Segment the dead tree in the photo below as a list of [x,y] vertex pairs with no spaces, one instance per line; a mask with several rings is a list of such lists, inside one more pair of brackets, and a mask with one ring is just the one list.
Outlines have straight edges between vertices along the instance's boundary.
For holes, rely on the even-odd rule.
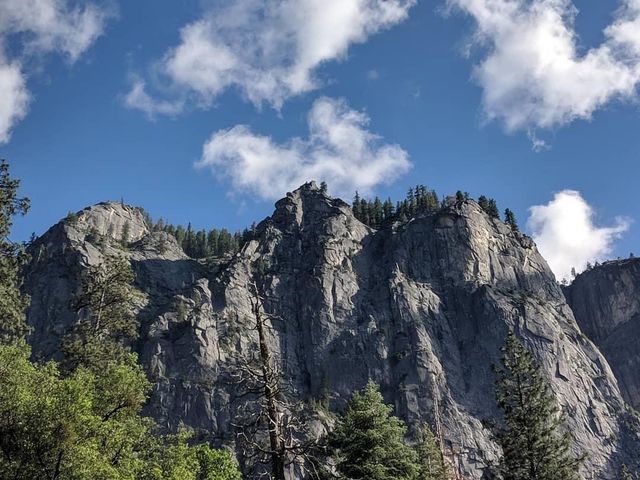
[[316,454],[319,448],[318,440],[312,438],[308,427],[309,413],[304,407],[301,401],[294,402],[295,390],[292,385],[287,384],[279,367],[279,360],[271,349],[268,340],[268,332],[272,330],[272,322],[277,318],[266,313],[256,285],[252,283],[253,296],[251,300],[252,329],[256,332],[258,342],[257,349],[250,358],[243,358],[231,374],[235,387],[236,397],[247,399],[240,408],[233,425],[238,431],[238,439],[243,446],[243,456],[253,462],[269,466],[269,472],[264,471],[259,474],[260,477],[268,477],[274,480],[285,480],[286,469],[294,464],[310,478],[318,478]]

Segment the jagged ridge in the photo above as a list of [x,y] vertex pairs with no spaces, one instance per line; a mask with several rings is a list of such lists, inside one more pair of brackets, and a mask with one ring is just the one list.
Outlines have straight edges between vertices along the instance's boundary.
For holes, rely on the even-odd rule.
[[[234,258],[208,263],[187,258],[175,243],[143,228],[142,219],[128,218],[137,241],[123,252],[131,259],[142,300],[136,308],[143,327],[137,351],[156,386],[147,411],[169,429],[182,423],[207,432],[220,441],[234,441],[230,421],[240,402],[224,378],[228,366],[248,349],[254,334],[249,327],[251,295],[246,286],[256,280],[264,293],[266,309],[277,318],[270,343],[279,356],[282,367],[304,401],[329,395],[331,408],[341,408],[352,391],[371,378],[380,383],[385,396],[413,429],[440,416],[449,454],[465,477],[480,479],[486,464],[494,459],[496,450],[482,421],[496,417],[491,364],[496,362],[507,330],[514,329],[538,359],[567,415],[577,451],[589,453],[584,472],[598,472],[599,478],[614,478],[627,453],[616,440],[625,406],[606,360],[580,331],[556,281],[531,240],[489,216],[473,201],[456,202],[436,213],[376,232],[356,219],[347,203],[327,197],[313,184],[307,184],[278,201],[273,215],[259,224],[255,235]],[[33,297],[28,319],[35,327],[33,343],[44,356],[54,354],[57,340],[76,319],[68,307],[68,298],[78,287],[78,274],[86,265],[99,262],[103,255],[122,249],[116,241],[95,242],[87,225],[104,225],[135,210],[116,204],[103,204],[82,212],[76,224],[60,223],[34,244],[34,260],[27,276],[26,289]]]

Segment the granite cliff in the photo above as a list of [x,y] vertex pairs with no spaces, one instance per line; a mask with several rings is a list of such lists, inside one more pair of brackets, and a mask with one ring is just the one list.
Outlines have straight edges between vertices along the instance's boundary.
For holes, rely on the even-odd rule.
[[[140,210],[117,203],[98,204],[54,226],[31,246],[33,260],[27,272],[25,288],[33,300],[27,316],[34,330],[31,340],[38,355],[54,357],[61,337],[77,319],[68,302],[78,288],[81,271],[109,254],[126,254],[134,270],[140,299],[135,306],[142,332],[135,347],[155,387],[146,410],[169,430],[183,424],[208,434],[219,443],[233,443],[232,420],[241,401],[226,378],[230,365],[256,341],[251,326],[249,283],[256,281],[265,299],[265,308],[275,318],[269,341],[300,400],[327,399],[330,409],[341,409],[353,390],[362,387],[370,378],[380,383],[384,396],[413,430],[422,422],[441,423],[447,451],[463,478],[480,479],[497,452],[486,424],[498,415],[494,400],[491,364],[496,363],[507,332],[512,328],[539,361],[564,412],[574,439],[575,451],[589,454],[584,466],[584,478],[617,479],[619,467],[633,455],[628,410],[607,360],[580,329],[560,287],[532,241],[489,216],[473,201],[452,202],[440,212],[376,231],[357,221],[346,202],[326,196],[313,184],[306,184],[276,203],[274,214],[258,225],[253,236],[237,255],[203,261],[188,258],[169,234],[151,231]],[[121,246],[124,229],[127,233],[127,248]],[[598,338],[585,329],[588,336],[598,343]],[[631,388],[623,381],[628,396]]]
[[581,329],[598,347],[607,359],[617,379],[624,398],[636,409],[640,409],[640,258],[630,258],[624,260],[610,261],[579,274],[570,286],[564,288],[567,300]]

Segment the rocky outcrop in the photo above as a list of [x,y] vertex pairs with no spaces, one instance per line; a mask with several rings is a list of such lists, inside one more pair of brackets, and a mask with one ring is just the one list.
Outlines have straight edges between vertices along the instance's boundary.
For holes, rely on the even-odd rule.
[[[183,423],[223,441],[233,441],[231,421],[240,402],[227,375],[229,367],[256,343],[250,315],[251,283],[256,284],[273,319],[268,341],[300,400],[328,399],[331,410],[342,408],[352,392],[372,379],[379,383],[386,398],[414,431],[423,422],[441,422],[448,455],[465,478],[480,479],[497,452],[485,423],[499,415],[494,402],[492,364],[496,363],[507,332],[512,328],[539,361],[564,412],[575,440],[574,451],[588,453],[584,478],[614,479],[627,453],[620,441],[625,406],[607,361],[579,329],[557,283],[531,240],[485,214],[474,201],[455,202],[437,213],[375,231],[356,220],[346,202],[325,196],[314,184],[307,184],[277,202],[274,214],[258,225],[253,238],[233,257],[203,261],[188,259],[169,236],[147,230],[142,218],[130,218],[132,238],[125,250],[117,243],[118,235],[105,239],[110,226],[106,216],[120,218],[135,210],[116,204],[103,204],[81,212],[75,225],[61,221],[33,245],[34,260],[27,275],[26,289],[33,297],[28,319],[34,327],[34,349],[46,356],[55,354],[57,340],[76,318],[68,307],[69,296],[78,289],[79,271],[115,251],[130,258],[141,300],[135,307],[141,322],[141,336],[136,349],[155,386],[147,411],[167,428]],[[92,235],[90,226],[103,225],[103,235]]]
[[617,379],[623,395],[628,402],[637,409],[640,408],[640,258],[630,258],[625,260],[609,261],[578,275],[570,286],[564,288],[566,297],[582,330],[599,348],[607,359]]

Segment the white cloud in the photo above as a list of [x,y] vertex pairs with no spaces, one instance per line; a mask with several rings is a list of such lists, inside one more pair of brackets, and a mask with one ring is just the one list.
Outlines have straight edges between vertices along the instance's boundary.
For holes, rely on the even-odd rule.
[[640,79],[640,0],[623,0],[613,23],[604,30],[604,40],[599,46],[583,51],[579,47],[579,39],[573,25],[578,11],[570,0],[448,0],[449,6],[460,9],[475,18],[476,30],[470,44],[485,47],[486,54],[474,70],[474,77],[483,89],[483,107],[488,119],[501,121],[509,131],[521,129],[558,127],[577,119],[589,119],[595,111],[615,99],[635,100]]
[[558,279],[569,278],[571,270],[574,266],[578,272],[584,270],[587,263],[602,260],[611,253],[613,244],[629,227],[630,223],[628,219],[619,217],[615,219],[615,225],[607,227],[599,227],[594,222],[594,212],[592,208],[582,197],[579,192],[571,190],[564,190],[555,194],[553,199],[548,204],[533,206],[529,209],[530,215],[527,224],[539,249]]
[[190,97],[202,106],[209,106],[218,95],[228,88],[235,87],[247,99],[257,105],[267,102],[278,109],[287,98],[312,90],[320,83],[315,72],[323,63],[345,57],[351,45],[364,42],[373,34],[403,21],[416,0],[238,0],[220,2],[205,12],[203,17],[181,29],[179,45],[168,51],[158,66],[161,76],[168,79],[174,90],[184,97]]
[[[108,13],[94,5],[74,6],[68,0],[1,0],[0,5],[0,91],[3,95],[0,99],[0,143],[9,142],[12,128],[27,114],[29,101],[31,97],[26,86],[25,60],[29,60],[49,53],[58,52],[66,56],[69,62],[73,63],[89,48],[102,33]],[[15,36],[18,47],[13,50],[13,59],[4,47]]]
[[380,137],[366,129],[369,119],[365,114],[350,109],[344,101],[324,97],[317,100],[313,105],[308,116],[309,138],[294,138],[280,145],[269,137],[255,134],[246,126],[239,125],[229,129],[215,132],[205,144],[198,167],[209,167],[215,175],[230,182],[233,191],[250,191],[265,199],[276,199],[309,180],[326,181],[332,194],[350,198],[356,189],[367,195],[378,184],[389,183],[410,170],[411,164],[405,151],[397,145],[384,143]]
[[24,118],[27,112],[30,96],[26,88],[25,81],[19,66],[17,63],[9,64],[0,61],[0,144],[5,143],[9,141],[11,128],[14,124]]
[[174,115],[180,113],[183,108],[183,102],[179,100],[173,101],[162,100],[158,101],[151,98],[147,93],[145,89],[145,82],[139,79],[133,81],[132,88],[124,98],[124,102],[128,107],[140,110],[144,112],[151,118],[155,118],[158,114],[167,115]]

